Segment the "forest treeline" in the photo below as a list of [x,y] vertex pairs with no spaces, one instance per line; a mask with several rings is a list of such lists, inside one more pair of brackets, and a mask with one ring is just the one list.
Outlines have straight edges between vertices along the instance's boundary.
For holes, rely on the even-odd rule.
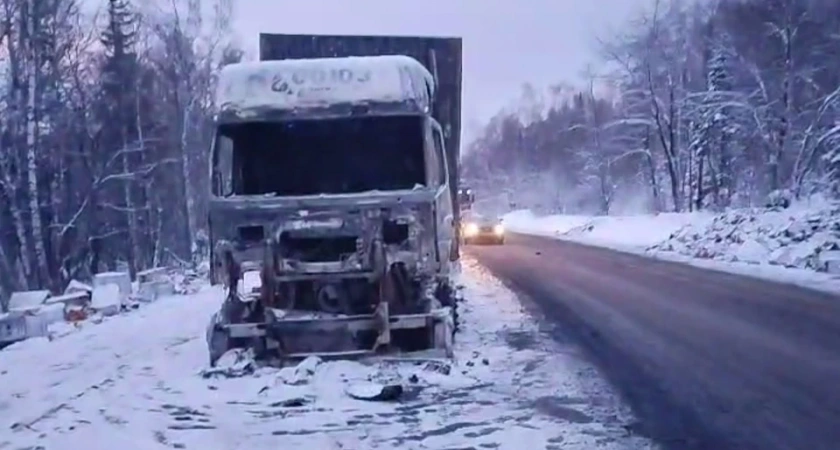
[[592,77],[591,84],[582,88],[557,87],[544,93],[526,85],[520,104],[494,116],[465,156],[465,180],[477,189],[479,201],[496,208],[531,208],[541,212],[574,212],[604,214],[622,212],[715,210],[743,206],[785,205],[795,198],[819,192],[837,196],[840,177],[840,2],[834,0],[719,0],[715,1],[657,3],[641,18],[626,24],[623,34],[602,40],[600,49],[610,71]]
[[40,288],[59,290],[72,278],[86,279],[98,271],[121,269],[134,273],[148,267],[191,261],[206,238],[204,192],[208,192],[208,150],[212,133],[213,79],[221,65],[239,60],[243,53],[231,44],[231,0],[171,0],[158,9],[155,2],[104,0],[96,11],[91,11],[92,2],[77,0],[0,0],[0,301],[13,291]]

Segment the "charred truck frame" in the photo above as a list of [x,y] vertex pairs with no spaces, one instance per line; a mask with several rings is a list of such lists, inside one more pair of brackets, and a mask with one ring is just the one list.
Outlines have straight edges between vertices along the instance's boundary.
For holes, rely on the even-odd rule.
[[455,295],[450,279],[452,263],[458,259],[459,208],[457,191],[461,80],[461,41],[457,38],[433,38],[353,36],[261,35],[261,61],[226,66],[219,75],[217,129],[212,151],[209,225],[211,244],[212,282],[226,286],[226,299],[207,330],[211,364],[231,348],[250,347],[262,357],[295,360],[311,355],[342,358],[369,355],[385,350],[407,352],[436,349],[450,355],[455,325]]

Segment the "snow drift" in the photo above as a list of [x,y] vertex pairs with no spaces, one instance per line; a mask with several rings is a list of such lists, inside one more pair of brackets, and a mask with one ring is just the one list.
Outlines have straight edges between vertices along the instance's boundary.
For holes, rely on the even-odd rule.
[[761,208],[737,209],[718,214],[706,213],[668,213],[653,215],[588,217],[562,215],[537,217],[528,211],[518,211],[508,214],[504,219],[507,228],[515,232],[555,237],[612,248],[650,254],[674,254],[696,259],[766,265],[820,272],[840,273],[840,203],[815,200],[796,203],[787,208]]
[[559,237],[612,248],[641,249],[661,243],[687,225],[702,224],[710,220],[710,216],[703,214],[678,214],[672,213],[653,215],[615,216],[600,216],[556,215],[539,217],[528,211],[516,211],[504,216],[503,221],[508,230],[515,232],[545,236]]
[[756,209],[734,210],[716,216],[710,221],[695,224],[691,223],[675,232],[662,242],[652,246],[649,250],[674,252],[696,258],[774,265],[823,272],[829,271],[840,247],[840,204],[824,204],[815,206],[797,205],[787,209]]

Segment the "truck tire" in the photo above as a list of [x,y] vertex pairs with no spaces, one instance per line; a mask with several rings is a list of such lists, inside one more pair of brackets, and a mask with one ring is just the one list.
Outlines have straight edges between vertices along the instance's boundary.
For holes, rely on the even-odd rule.
[[227,351],[231,349],[231,344],[230,339],[220,327],[222,318],[220,313],[216,312],[212,317],[208,326],[206,334],[210,367],[215,367],[216,363]]
[[453,326],[453,340],[459,329],[459,316],[458,305],[459,301],[456,290],[448,282],[439,284],[435,292],[435,296],[442,307],[448,307],[452,310]]
[[452,240],[450,252],[450,262],[454,262],[460,260],[460,243],[461,237],[458,235],[456,235],[456,238]]

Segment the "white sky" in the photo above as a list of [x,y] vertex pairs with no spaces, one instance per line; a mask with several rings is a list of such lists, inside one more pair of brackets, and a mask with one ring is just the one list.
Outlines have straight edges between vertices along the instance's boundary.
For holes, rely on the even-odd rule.
[[464,40],[464,105],[463,118],[467,140],[474,130],[468,124],[485,121],[500,109],[519,97],[523,83],[530,82],[537,86],[546,86],[560,82],[579,82],[587,64],[598,62],[596,38],[608,36],[638,14],[652,0],[526,0],[519,2],[504,0],[235,0],[235,29],[246,49],[255,56],[259,32],[329,34],[381,34],[461,36]]
[[[481,125],[494,114],[520,97],[522,84],[529,82],[540,88],[560,83],[584,83],[582,75],[588,64],[599,64],[596,37],[607,37],[620,30],[646,7],[653,5],[654,0],[524,0],[520,2],[505,0],[230,0],[234,6],[234,31],[250,55],[257,56],[258,36],[260,32],[330,34],[380,34],[461,36],[464,41],[464,100],[463,104],[464,142],[468,142]],[[187,0],[134,0],[141,8],[155,4],[168,10],[173,3],[182,5]],[[87,7],[102,9],[107,0],[81,0]],[[208,10],[216,0],[205,0]]]

